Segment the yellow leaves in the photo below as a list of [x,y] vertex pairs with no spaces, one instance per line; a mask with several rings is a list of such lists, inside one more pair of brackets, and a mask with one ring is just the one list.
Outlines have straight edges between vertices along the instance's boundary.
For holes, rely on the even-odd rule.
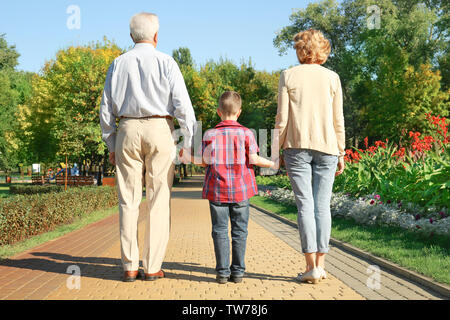
[[72,118],[75,120],[79,122],[82,122],[83,120],[83,118],[81,114],[80,113],[76,113],[78,114],[74,117]]
[[[94,152],[99,149],[104,150],[98,123],[98,109],[101,99],[102,91],[107,70],[114,59],[121,54],[122,50],[110,42],[106,42],[102,44],[98,43],[85,46],[73,46],[57,52],[55,59],[46,62],[40,75],[33,79],[32,88],[32,97],[18,110],[20,126],[27,132],[31,132],[36,139],[40,137],[48,140],[37,143],[47,143],[49,138],[56,141],[65,141],[56,147],[56,154],[69,152],[73,155]],[[87,135],[86,132],[93,132]]]

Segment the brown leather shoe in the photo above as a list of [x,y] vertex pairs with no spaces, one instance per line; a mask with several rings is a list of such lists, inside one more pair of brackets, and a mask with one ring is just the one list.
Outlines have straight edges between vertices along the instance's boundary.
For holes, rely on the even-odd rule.
[[159,272],[152,274],[145,274],[145,281],[154,281],[158,279],[166,277],[165,276],[165,274],[163,270],[160,270]]
[[140,275],[139,271],[126,271],[125,273],[124,271],[123,282],[134,282],[139,276]]

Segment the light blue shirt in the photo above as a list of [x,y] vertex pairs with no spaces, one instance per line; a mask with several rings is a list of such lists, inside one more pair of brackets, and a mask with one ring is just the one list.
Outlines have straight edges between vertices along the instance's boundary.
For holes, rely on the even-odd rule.
[[144,43],[137,43],[133,49],[115,59],[108,70],[100,110],[100,123],[102,130],[102,137],[111,153],[115,151],[116,131],[116,118],[127,117],[137,118],[153,116],[171,116],[177,119],[184,137],[184,146],[187,148],[191,147],[196,125],[196,120],[194,112],[182,74],[175,60],[170,56],[156,50],[152,44]]

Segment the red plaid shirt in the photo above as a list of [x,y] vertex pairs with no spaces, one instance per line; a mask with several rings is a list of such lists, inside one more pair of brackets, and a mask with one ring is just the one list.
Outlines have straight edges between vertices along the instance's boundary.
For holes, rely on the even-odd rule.
[[249,162],[249,155],[258,153],[259,149],[252,131],[235,121],[229,120],[220,123],[213,129],[207,131],[204,136],[202,146],[204,160],[207,164],[203,193],[203,198],[213,202],[228,203],[237,203],[247,200],[258,193],[253,167]]

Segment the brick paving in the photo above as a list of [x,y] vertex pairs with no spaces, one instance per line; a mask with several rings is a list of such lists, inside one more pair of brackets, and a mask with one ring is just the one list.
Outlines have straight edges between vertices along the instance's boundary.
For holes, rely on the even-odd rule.
[[[330,277],[316,285],[296,283],[293,278],[306,267],[304,257],[298,250],[299,244],[295,229],[252,208],[246,258],[247,271],[244,281],[239,284],[229,283],[221,286],[215,282],[215,262],[208,202],[201,199],[201,178],[195,177],[191,180],[173,189],[171,236],[163,268],[166,272],[166,278],[153,282],[138,281],[131,283],[121,283],[120,247],[117,214],[6,260],[0,261],[0,299],[13,300],[29,299],[34,300],[118,299],[153,300],[277,300],[352,299],[434,299],[439,298],[423,289],[384,272],[382,276],[382,290],[374,292],[364,285],[367,278],[365,270],[367,263],[335,248],[331,250],[327,265]],[[69,266],[77,266],[81,272],[79,289],[73,286],[74,275],[67,273]],[[144,223],[141,218],[139,225],[140,241],[144,233]],[[408,287],[409,293],[405,293],[404,287]]]
[[[367,299],[374,300],[430,300],[445,299],[441,295],[410,280],[396,275],[388,270],[377,266],[380,271],[380,287],[371,289],[367,284],[369,277],[373,274],[369,268],[373,263],[337,247],[330,244],[330,251],[326,259],[326,268],[328,273],[338,278],[358,293]],[[300,251],[301,247],[300,240],[297,229],[270,216],[254,208],[251,208],[251,218],[265,228],[284,241],[294,249]]]

